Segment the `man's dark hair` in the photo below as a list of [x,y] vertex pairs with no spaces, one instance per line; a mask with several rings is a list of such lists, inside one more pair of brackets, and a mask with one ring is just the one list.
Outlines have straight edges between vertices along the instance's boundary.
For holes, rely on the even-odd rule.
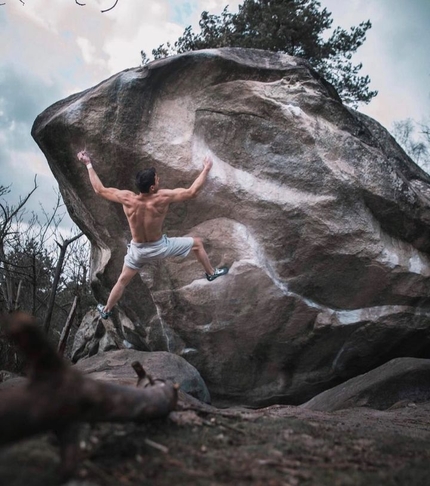
[[156,172],[155,168],[152,167],[150,168],[139,171],[136,175],[136,186],[138,190],[142,193],[149,193],[150,187],[155,184],[155,180]]

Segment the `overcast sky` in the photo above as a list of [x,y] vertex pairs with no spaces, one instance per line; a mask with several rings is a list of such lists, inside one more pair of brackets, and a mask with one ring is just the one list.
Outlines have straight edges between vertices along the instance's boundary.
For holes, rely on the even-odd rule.
[[[211,0],[120,0],[114,9],[106,13],[99,11],[111,7],[115,0],[80,0],[87,5],[81,8],[72,0],[24,0],[25,5],[19,0],[0,0],[0,29],[2,33],[0,48],[0,185],[12,185],[12,192],[8,200],[12,203],[31,189],[34,173],[38,174],[39,187],[33,197],[32,206],[37,207],[39,200],[48,211],[55,202],[54,188],[56,184],[43,155],[31,137],[30,130],[36,116],[51,104],[71,94],[85,89],[124,69],[141,65],[141,49],[150,54],[152,49],[168,40],[175,41],[187,25],[196,25],[203,9],[218,14],[227,3],[234,12],[241,1]],[[333,26],[350,27],[370,18],[373,26],[354,59],[363,63],[362,73],[371,76],[371,88],[379,91],[378,95],[368,106],[362,106],[359,110],[373,117],[390,130],[394,121],[410,117],[418,121],[430,118],[430,0],[321,0],[322,5],[333,13]]]

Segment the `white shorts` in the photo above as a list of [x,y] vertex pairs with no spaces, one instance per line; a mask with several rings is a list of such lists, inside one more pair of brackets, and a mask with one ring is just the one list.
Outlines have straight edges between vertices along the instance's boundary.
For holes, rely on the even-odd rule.
[[124,259],[125,266],[135,270],[140,270],[147,261],[167,258],[176,256],[185,258],[188,255],[194,243],[194,239],[191,237],[177,237],[169,238],[164,234],[161,239],[154,242],[140,243],[130,242],[127,253]]

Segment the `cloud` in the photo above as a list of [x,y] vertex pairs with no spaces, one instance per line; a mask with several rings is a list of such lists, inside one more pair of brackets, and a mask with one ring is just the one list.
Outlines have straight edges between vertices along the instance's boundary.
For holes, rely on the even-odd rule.
[[35,76],[30,76],[28,71],[20,69],[11,64],[2,64],[0,70],[0,126],[4,128],[12,123],[12,121],[31,125],[36,115],[40,112],[41,108],[46,106],[56,100],[61,93],[62,90],[60,86],[43,80]]
[[12,154],[30,150],[36,150],[36,145],[30,135],[32,125],[35,118],[40,112],[59,98],[62,94],[60,86],[48,83],[41,79],[29,76],[26,71],[21,71],[12,64],[0,65],[0,115],[1,149],[0,167],[3,173],[6,164],[10,163]]
[[16,204],[21,196],[25,196],[32,189],[34,176],[38,174],[39,187],[29,203],[28,207],[40,212],[40,207],[37,201],[41,201],[44,207],[49,207],[55,195],[53,187],[57,185],[42,154],[30,134],[32,125],[36,116],[48,106],[59,99],[62,95],[61,86],[32,75],[27,71],[9,63],[0,66],[0,161],[1,185],[10,186],[11,191],[5,198],[10,205]]
[[[201,12],[205,10],[219,15],[228,3],[230,12],[236,12],[241,0],[120,0],[115,8],[103,15],[100,10],[111,6],[115,0],[93,0],[84,7],[77,6],[73,0],[36,0],[26,2],[24,7],[18,0],[7,0],[7,4],[0,8],[0,26],[4,40],[0,45],[0,160],[1,184],[13,182],[13,194],[25,194],[31,188],[34,172],[38,172],[40,186],[33,198],[42,201],[46,208],[55,196],[52,188],[56,183],[41,152],[30,136],[30,130],[35,117],[49,105],[73,93],[91,87],[117,72],[141,64],[140,51],[144,50],[148,53],[166,41],[175,42],[189,24],[197,32]],[[372,89],[379,89],[379,94],[371,104],[360,110],[375,118],[389,128],[393,120],[411,117],[419,120],[430,112],[429,85],[430,70],[427,47],[430,43],[430,2],[423,0],[408,2],[401,0],[321,0],[322,6],[333,12],[334,24],[347,28],[369,18],[373,24],[366,42],[359,50],[354,60],[363,62],[363,74],[369,74],[372,80]]]
[[339,2],[335,0],[323,0],[322,4],[333,14],[334,24],[347,28],[370,18],[373,27],[368,32],[366,41],[354,57],[353,62],[363,62],[362,73],[371,75],[371,89],[377,89],[380,94],[367,106],[363,106],[359,110],[376,119],[389,129],[394,121],[410,117],[420,120],[425,117],[430,110],[429,86],[430,76],[430,65],[428,61],[428,46],[430,42],[430,3],[426,0],[415,0],[411,3],[400,0],[351,0],[347,2]]

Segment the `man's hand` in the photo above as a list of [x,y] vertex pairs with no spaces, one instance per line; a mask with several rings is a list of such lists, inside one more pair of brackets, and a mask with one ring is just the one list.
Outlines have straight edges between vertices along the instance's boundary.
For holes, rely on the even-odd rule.
[[204,170],[207,172],[209,172],[211,169],[213,165],[213,163],[212,159],[208,156],[206,156],[204,160]]
[[77,158],[84,164],[87,166],[87,165],[91,164],[91,160],[88,154],[85,150],[83,150],[77,154]]

